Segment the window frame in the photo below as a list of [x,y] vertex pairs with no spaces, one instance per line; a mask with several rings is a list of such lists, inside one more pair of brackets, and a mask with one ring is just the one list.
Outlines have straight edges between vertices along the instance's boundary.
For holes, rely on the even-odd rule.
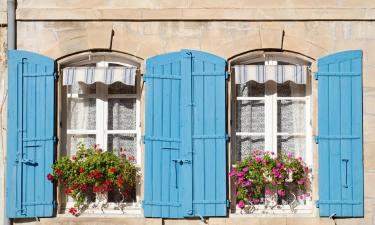
[[[232,94],[232,114],[231,132],[234,137],[231,146],[231,157],[235,157],[229,161],[233,163],[239,160],[238,155],[237,138],[242,137],[264,137],[264,149],[268,150],[269,148],[277,156],[277,136],[305,136],[305,151],[306,157],[304,160],[308,167],[313,168],[313,127],[312,115],[313,111],[312,98],[312,84],[310,67],[308,69],[306,83],[305,96],[301,97],[285,97],[277,96],[277,82],[265,82],[265,94],[261,97],[238,96],[237,85],[233,79],[231,80],[233,89]],[[305,129],[304,133],[290,133],[278,132],[277,121],[277,104],[279,100],[305,101]],[[264,132],[245,132],[237,131],[239,117],[237,113],[238,101],[259,101],[259,100],[264,102],[264,116],[265,122]],[[273,209],[264,210],[264,205],[256,205],[257,209],[251,214],[244,214],[247,216],[257,215],[266,213],[267,215],[274,214],[278,215],[283,214],[288,215],[292,214],[288,205],[282,205]],[[304,204],[306,205],[299,205],[295,208],[298,215],[305,214],[313,214],[313,197]],[[235,212],[229,215],[236,217],[241,216],[241,209],[236,205]],[[266,65],[278,65],[277,61],[266,60],[262,62]],[[233,201],[236,202],[235,196]]]
[[[135,165],[138,170],[142,171],[142,150],[141,143],[142,139],[141,114],[141,99],[142,95],[139,83],[140,83],[138,75],[137,74],[135,85],[135,94],[108,94],[108,88],[96,82],[96,90],[95,94],[69,94],[67,89],[63,90],[62,84],[59,85],[59,95],[58,102],[60,109],[59,118],[60,124],[59,129],[59,136],[64,137],[62,143],[58,143],[60,144],[58,157],[70,154],[67,152],[63,152],[61,149],[66,148],[68,135],[88,135],[92,134],[96,135],[96,144],[99,144],[105,152],[107,150],[108,136],[110,134],[135,134],[136,160]],[[96,102],[95,107],[95,119],[96,129],[94,130],[78,129],[68,129],[66,120],[68,115],[63,113],[61,110],[62,106],[66,104],[68,98],[80,99],[87,98],[95,99]],[[108,99],[135,99],[135,129],[131,130],[108,130]],[[114,214],[118,214],[141,215],[141,181],[136,181],[136,197],[135,202],[125,202],[126,208],[122,209],[116,209],[119,205],[115,202],[107,202],[106,213]],[[107,67],[111,64],[129,66],[129,64],[116,61],[99,61],[94,64],[98,67]],[[74,207],[74,202],[69,200],[66,194],[60,192],[65,203],[63,214],[67,214],[70,207]],[[102,210],[98,208],[92,209],[90,208],[85,211],[86,214],[103,214]]]

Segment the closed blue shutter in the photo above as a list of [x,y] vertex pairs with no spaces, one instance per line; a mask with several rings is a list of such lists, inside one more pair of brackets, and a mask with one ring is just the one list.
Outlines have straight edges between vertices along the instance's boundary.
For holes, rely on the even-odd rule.
[[179,218],[205,216],[226,216],[226,138],[225,131],[226,127],[225,108],[225,60],[209,54],[195,51],[185,50],[157,56],[147,60],[147,72],[145,76],[146,84],[146,102],[145,147],[145,196],[143,204],[145,217]]
[[55,89],[54,66],[54,61],[49,58],[29,52],[13,50],[9,51],[8,84],[8,125],[7,156],[7,181],[6,185],[7,215],[10,218],[23,218],[46,217],[53,216],[54,208],[53,199],[54,195],[52,183],[46,179],[47,174],[51,172],[51,167],[54,157],[54,125],[55,121],[54,112]]
[[363,180],[362,113],[362,51],[345,51],[322,58],[318,60],[318,73],[315,75],[318,80],[318,113],[319,135],[317,138],[319,153],[319,197],[318,206],[320,209],[320,216],[351,217],[363,217]]

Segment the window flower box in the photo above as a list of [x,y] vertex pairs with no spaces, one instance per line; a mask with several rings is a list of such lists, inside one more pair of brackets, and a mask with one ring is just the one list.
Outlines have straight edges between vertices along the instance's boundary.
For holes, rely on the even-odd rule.
[[63,157],[55,162],[52,167],[53,173],[47,175],[47,179],[53,181],[57,181],[65,187],[64,192],[74,200],[74,206],[68,210],[73,215],[78,216],[89,208],[96,208],[102,210],[108,206],[108,192],[115,192],[122,197],[119,203],[119,209],[131,195],[136,184],[137,170],[134,164],[130,163],[128,159],[122,155],[118,156],[109,151],[103,151],[96,145],[90,148],[86,148],[83,144],[78,144],[78,150],[76,154],[70,158],[68,157]]
[[292,154],[275,156],[273,152],[253,151],[250,155],[233,166],[234,167],[228,175],[234,178],[234,183],[236,187],[237,205],[241,210],[241,213],[252,213],[258,208],[257,205],[263,205],[265,209],[273,209],[282,205],[289,205],[291,211],[294,212],[296,207],[304,202],[306,198],[310,198],[310,177],[309,179],[310,170],[301,158],[295,158]]

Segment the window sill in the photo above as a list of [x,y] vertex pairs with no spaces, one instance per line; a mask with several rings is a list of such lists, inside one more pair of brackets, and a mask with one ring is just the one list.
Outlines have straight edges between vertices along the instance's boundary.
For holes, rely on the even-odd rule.
[[265,209],[264,205],[257,205],[255,210],[253,213],[249,213],[241,212],[241,209],[237,207],[234,213],[229,213],[229,217],[278,217],[313,217],[313,210],[311,205],[300,205],[295,208],[295,212],[293,213],[290,208],[289,206],[276,206],[275,208],[271,209]]
[[[118,216],[123,217],[123,216],[128,217],[126,216],[133,217],[143,217],[142,209],[140,205],[133,203],[128,203],[122,210],[117,207],[119,206],[115,203],[108,203],[108,206],[104,208],[103,209],[90,207],[83,212],[79,217],[114,217]],[[75,217],[69,213],[69,208],[74,207],[72,203],[68,203],[63,213],[59,214],[58,213],[58,217]]]

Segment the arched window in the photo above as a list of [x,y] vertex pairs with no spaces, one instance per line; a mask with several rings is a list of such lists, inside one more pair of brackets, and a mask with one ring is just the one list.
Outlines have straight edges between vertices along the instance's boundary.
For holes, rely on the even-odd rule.
[[[92,53],[77,57],[60,64],[61,68],[62,81],[59,87],[60,95],[60,101],[59,106],[60,116],[60,155],[74,156],[77,150],[77,143],[83,143],[86,147],[97,145],[104,151],[113,151],[115,154],[124,156],[138,167],[141,168],[141,149],[140,100],[141,95],[139,85],[139,63],[122,56],[105,53]],[[118,208],[118,202],[124,203],[129,207],[135,208],[140,210],[140,187],[129,192],[127,197],[124,200],[122,195],[113,191],[108,193],[108,203],[106,209],[108,211]],[[68,209],[75,204],[69,197],[64,208]],[[101,210],[92,208],[86,212],[101,212]],[[95,195],[91,201],[95,202]]]
[[[233,76],[232,83],[232,127],[231,162],[236,162],[244,159],[254,151],[258,150],[271,152],[276,156],[292,154],[295,157],[301,157],[306,164],[311,168],[313,156],[311,148],[312,142],[311,99],[311,78],[309,68],[309,62],[280,53],[267,52],[260,54],[254,54],[249,57],[245,57],[231,62]],[[311,211],[311,199],[304,196],[304,200],[298,207],[302,212]],[[285,207],[285,212],[290,212],[289,207]],[[278,202],[279,206],[284,203]]]

